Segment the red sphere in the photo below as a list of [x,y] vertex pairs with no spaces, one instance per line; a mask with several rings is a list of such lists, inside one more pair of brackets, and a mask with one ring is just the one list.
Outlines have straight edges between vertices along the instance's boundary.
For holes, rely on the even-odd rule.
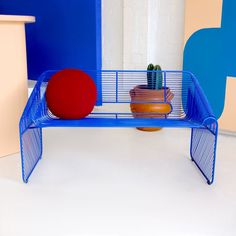
[[80,119],[85,117],[91,113],[96,103],[97,93],[96,86],[93,80],[89,75],[82,71],[74,69],[65,69],[53,75],[48,84],[46,91],[46,97],[47,105],[50,111],[56,116],[63,119]]

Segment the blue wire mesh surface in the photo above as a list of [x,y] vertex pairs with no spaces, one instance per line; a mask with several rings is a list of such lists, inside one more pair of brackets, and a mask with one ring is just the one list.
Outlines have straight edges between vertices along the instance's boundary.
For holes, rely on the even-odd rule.
[[[22,165],[22,174],[24,182],[28,182],[29,177],[42,155],[42,128],[47,127],[181,127],[192,128],[190,155],[192,159],[207,180],[208,184],[212,184],[214,180],[215,163],[217,136],[218,128],[217,121],[197,80],[192,73],[181,71],[160,71],[157,73],[162,73],[163,79],[164,98],[160,101],[149,101],[148,103],[169,103],[172,109],[168,115],[161,115],[157,113],[134,114],[130,110],[130,102],[131,104],[130,92],[136,85],[147,85],[147,75],[148,71],[86,71],[95,81],[102,80],[102,86],[97,88],[99,97],[102,97],[102,106],[96,107],[92,113],[86,118],[78,120],[63,120],[53,115],[48,108],[45,98],[45,93],[48,81],[57,71],[47,71],[41,75],[28,101],[20,121],[20,134]],[[174,96],[170,102],[168,99],[168,87]],[[148,101],[141,101],[137,102],[146,104]]]

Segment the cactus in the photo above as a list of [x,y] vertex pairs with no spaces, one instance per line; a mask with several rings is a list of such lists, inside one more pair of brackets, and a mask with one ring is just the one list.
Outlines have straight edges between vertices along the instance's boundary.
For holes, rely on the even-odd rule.
[[[148,89],[153,89],[153,73],[151,72],[147,72],[147,81]],[[153,71],[154,67],[154,65],[153,64],[149,64],[147,70],[149,71]]]
[[[158,65],[154,66],[153,64],[149,64],[147,69],[149,72],[147,72],[147,81],[148,89],[150,89],[157,90],[162,89],[163,77],[162,72],[159,71],[161,71],[161,67]],[[150,72],[151,71],[158,71],[156,72]]]
[[156,90],[161,89],[162,89],[163,80],[163,76],[161,71],[162,71],[161,67],[158,65],[157,64],[154,68],[155,71],[159,71],[155,73],[155,78],[156,76],[155,80],[156,84],[155,82],[155,88]]

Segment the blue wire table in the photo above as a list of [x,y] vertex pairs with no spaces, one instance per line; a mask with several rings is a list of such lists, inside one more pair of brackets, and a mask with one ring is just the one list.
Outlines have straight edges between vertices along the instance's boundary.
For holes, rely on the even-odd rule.
[[[169,88],[175,96],[170,104],[172,109],[171,113],[161,118],[146,118],[142,116],[138,119],[128,108],[131,102],[129,91],[138,85],[147,83],[147,74],[151,71],[139,71],[103,70],[101,71],[85,71],[97,82],[98,96],[98,104],[105,107],[109,106],[113,108],[112,111],[100,112],[93,111],[88,117],[78,120],[64,120],[54,116],[47,107],[45,96],[48,81],[57,71],[48,71],[43,73],[39,78],[28,101],[21,118],[20,123],[20,140],[22,167],[22,177],[24,182],[27,183],[31,174],[42,156],[43,145],[42,140],[42,129],[48,127],[127,127],[132,128],[137,127],[176,127],[191,128],[191,141],[190,154],[191,158],[207,181],[208,184],[212,184],[214,180],[216,153],[218,130],[218,124],[206,97],[197,80],[192,73],[185,71],[160,71],[163,75],[163,89]],[[168,103],[165,92],[164,103]]]

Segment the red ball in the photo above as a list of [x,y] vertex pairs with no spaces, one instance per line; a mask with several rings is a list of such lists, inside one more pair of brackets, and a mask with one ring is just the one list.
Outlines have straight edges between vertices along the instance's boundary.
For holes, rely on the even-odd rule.
[[96,103],[97,93],[96,86],[93,80],[89,75],[82,71],[74,69],[65,69],[53,75],[48,84],[46,91],[46,97],[47,105],[50,111],[56,116],[63,119],[80,119],[85,117],[91,113]]

